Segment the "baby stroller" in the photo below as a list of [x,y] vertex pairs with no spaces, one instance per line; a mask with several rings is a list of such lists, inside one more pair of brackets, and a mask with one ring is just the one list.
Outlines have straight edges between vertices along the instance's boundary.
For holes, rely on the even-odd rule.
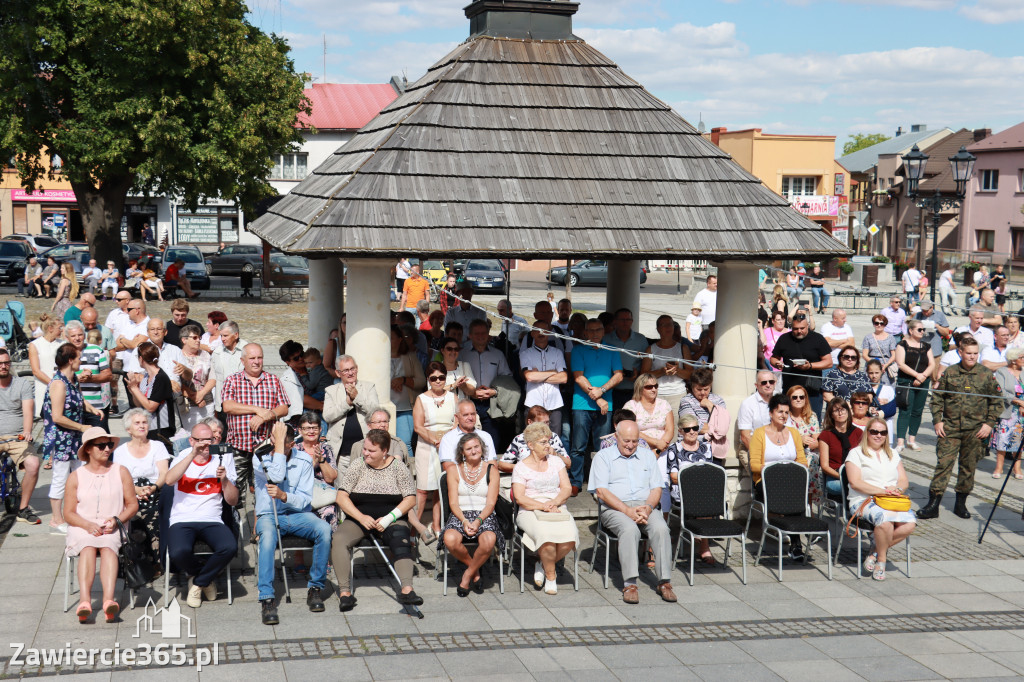
[[30,340],[24,330],[24,326],[26,318],[25,307],[20,301],[9,301],[5,307],[0,309],[0,335],[3,339],[13,362],[22,362],[28,357],[28,347]]

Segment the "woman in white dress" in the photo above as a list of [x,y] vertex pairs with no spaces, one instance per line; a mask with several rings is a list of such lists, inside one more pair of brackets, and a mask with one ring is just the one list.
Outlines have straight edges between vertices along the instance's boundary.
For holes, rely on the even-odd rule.
[[29,359],[32,372],[35,379],[34,391],[35,405],[35,416],[40,417],[44,397],[55,370],[55,359],[56,351],[64,341],[61,338],[63,327],[62,320],[56,317],[52,317],[42,322],[42,335],[34,340],[29,345]]
[[[122,418],[122,423],[129,436],[130,440],[118,446],[113,453],[113,461],[127,469],[135,487],[135,492],[139,505],[139,511],[136,517],[132,519],[132,531],[138,530],[153,543],[158,537],[159,525],[157,516],[159,492],[165,483],[170,461],[170,455],[163,443],[157,440],[148,438],[149,426],[149,413],[141,408],[132,408],[126,412]],[[151,544],[143,548],[152,555],[154,548]]]
[[565,465],[561,458],[551,456],[551,430],[542,422],[536,422],[526,427],[523,435],[531,454],[518,463],[513,470],[512,481],[513,496],[519,508],[515,524],[524,531],[523,544],[527,549],[536,553],[539,559],[535,564],[534,583],[548,594],[557,594],[556,564],[579,543],[578,531],[574,519],[564,506],[571,494],[571,486]]
[[[453,428],[458,401],[453,393],[446,390],[447,372],[443,363],[433,362],[427,366],[427,390],[418,396],[413,408],[414,431],[419,436],[415,454],[416,482],[416,508],[409,515],[409,522],[427,544],[433,542],[440,530],[440,509],[436,499],[441,470],[438,447],[443,436]],[[432,528],[426,528],[419,519],[429,497],[434,498]]]

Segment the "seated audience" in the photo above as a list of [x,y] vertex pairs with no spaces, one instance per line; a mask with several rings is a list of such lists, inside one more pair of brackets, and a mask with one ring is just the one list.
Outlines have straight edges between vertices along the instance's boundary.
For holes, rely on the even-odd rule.
[[667,401],[658,397],[659,383],[652,374],[644,373],[637,377],[633,385],[632,399],[625,402],[623,409],[633,411],[642,436],[655,453],[660,453],[675,440],[675,418]]
[[[674,506],[680,503],[680,494],[678,482],[679,471],[698,463],[713,461],[709,443],[699,438],[700,425],[697,416],[691,413],[685,413],[679,416],[677,425],[680,438],[668,448],[658,462],[670,484],[670,501],[662,497],[662,511],[668,509],[670,504]],[[705,538],[698,541],[699,555],[704,563],[714,565],[715,561],[710,551],[709,541]]]
[[140,512],[131,521],[131,531],[134,539],[155,559],[154,542],[159,534],[158,511],[159,490],[165,485],[169,465],[170,455],[163,442],[149,439],[149,413],[141,408],[132,408],[122,416],[122,423],[131,440],[120,445],[113,453],[113,461],[127,470],[132,478]]

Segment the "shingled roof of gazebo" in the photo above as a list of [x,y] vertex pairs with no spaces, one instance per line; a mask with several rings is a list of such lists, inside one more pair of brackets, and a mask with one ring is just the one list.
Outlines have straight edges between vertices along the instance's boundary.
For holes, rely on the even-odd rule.
[[[454,257],[496,253],[521,258],[634,258],[648,255],[734,259],[758,257],[823,257],[849,253],[844,246],[799,213],[597,50],[572,35],[569,19],[578,4],[543,0],[478,0],[466,9],[478,33],[443,58],[248,229],[278,248],[311,256],[396,256],[402,254]],[[487,15],[516,10],[511,22],[562,16],[569,28],[562,40],[535,39],[552,33],[534,25],[520,32],[530,38],[499,37],[518,34],[516,30],[494,30],[499,21],[488,24]]]

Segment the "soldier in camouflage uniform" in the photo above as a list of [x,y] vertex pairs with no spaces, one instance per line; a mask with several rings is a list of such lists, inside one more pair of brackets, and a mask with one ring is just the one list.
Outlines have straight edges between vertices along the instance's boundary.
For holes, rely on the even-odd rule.
[[931,398],[931,406],[934,430],[939,439],[937,447],[937,463],[929,491],[929,503],[916,512],[919,519],[936,518],[954,463],[958,462],[958,475],[955,487],[956,499],[953,513],[962,518],[971,518],[965,500],[973,488],[976,465],[984,455],[989,438],[1003,408],[999,387],[991,371],[979,362],[979,343],[972,337],[964,335],[960,341],[961,362],[948,368],[941,377]]

